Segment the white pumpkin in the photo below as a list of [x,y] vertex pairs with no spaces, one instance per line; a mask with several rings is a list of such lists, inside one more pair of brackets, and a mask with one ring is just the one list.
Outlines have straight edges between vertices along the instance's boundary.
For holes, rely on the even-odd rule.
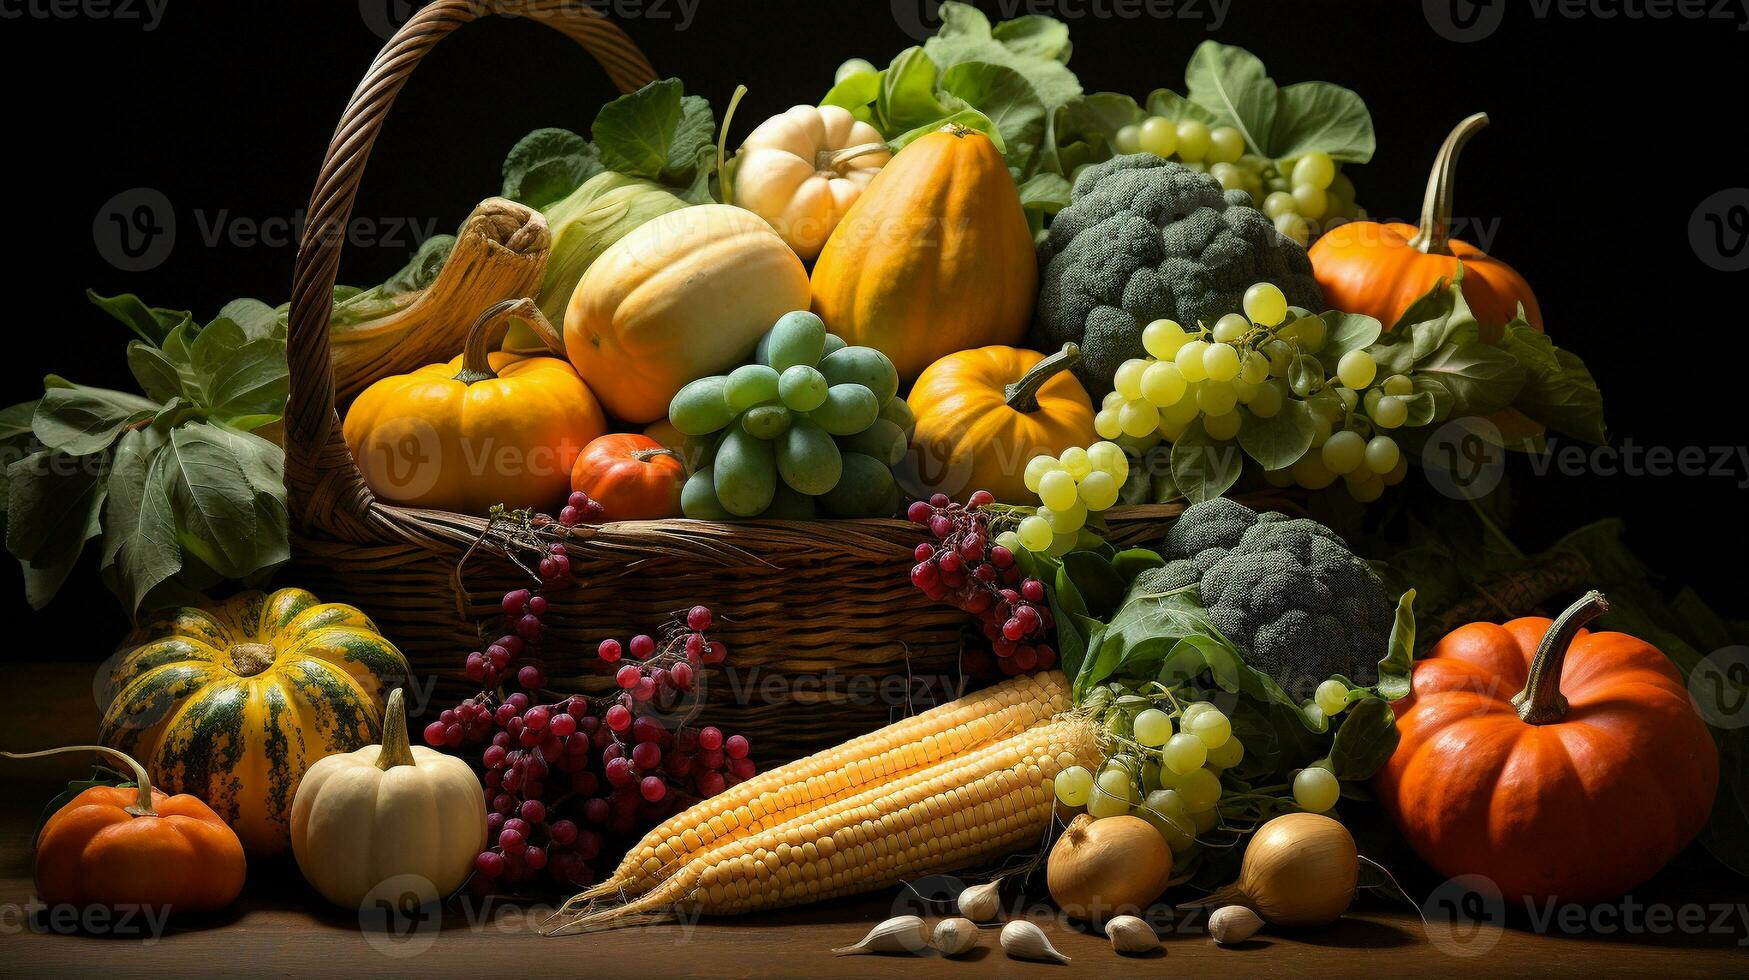
[[345,908],[360,908],[375,889],[388,882],[395,895],[378,896],[393,901],[409,891],[431,901],[448,895],[465,881],[485,843],[487,827],[483,791],[477,778],[466,762],[422,746],[410,746],[401,689],[389,696],[383,726],[383,744],[327,756],[308,767],[295,794],[291,817],[291,846],[305,879],[327,900]]
[[840,106],[796,106],[765,121],[750,134],[740,149],[733,180],[734,203],[764,217],[803,260],[815,259],[834,228],[891,156],[878,131]]

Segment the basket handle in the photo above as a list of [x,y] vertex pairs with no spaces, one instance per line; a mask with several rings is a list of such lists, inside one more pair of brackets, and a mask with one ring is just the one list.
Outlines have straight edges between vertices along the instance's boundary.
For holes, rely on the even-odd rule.
[[345,444],[336,411],[328,327],[343,242],[369,155],[393,102],[418,62],[437,42],[462,25],[489,15],[525,17],[560,31],[575,40],[599,62],[620,92],[630,92],[657,78],[652,66],[624,31],[591,6],[571,0],[435,0],[416,12],[389,40],[350,99],[327,150],[307,213],[309,217],[297,254],[290,305],[288,340],[289,391],[285,420],[285,476],[294,527],[350,540],[369,541],[373,498]]

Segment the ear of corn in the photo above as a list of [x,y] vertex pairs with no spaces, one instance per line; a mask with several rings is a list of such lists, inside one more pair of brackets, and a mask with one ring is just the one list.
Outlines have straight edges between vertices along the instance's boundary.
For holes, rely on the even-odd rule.
[[876,786],[888,785],[895,777],[924,768],[1027,729],[1070,707],[1069,684],[1060,671],[1015,678],[934,708],[828,750],[755,776],[673,817],[647,834],[624,858],[612,876],[579,895],[575,901],[632,898],[649,891],[695,857],[726,844],[754,835]]
[[1053,812],[1052,779],[1068,765],[1095,766],[1099,760],[1095,728],[1089,718],[1073,716],[1035,727],[824,806],[805,816],[723,845],[692,859],[672,876],[640,898],[612,909],[576,912],[568,902],[553,933],[589,932],[681,914],[732,914],[810,902],[893,885],[913,876],[956,870],[975,865],[1043,838]]

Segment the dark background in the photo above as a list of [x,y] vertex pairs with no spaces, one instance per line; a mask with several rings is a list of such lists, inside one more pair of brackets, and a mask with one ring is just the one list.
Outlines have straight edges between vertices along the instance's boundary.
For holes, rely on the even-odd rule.
[[[1536,16],[1528,5],[1510,4],[1492,36],[1467,44],[1444,38],[1418,0],[1235,0],[1214,32],[1208,0],[1177,4],[1184,17],[1150,17],[1124,0],[979,2],[989,12],[1054,12],[1069,21],[1076,48],[1071,66],[1090,90],[1182,89],[1184,63],[1206,37],[1251,48],[1281,84],[1323,78],[1358,90],[1372,110],[1380,144],[1373,164],[1349,170],[1373,215],[1414,218],[1429,161],[1448,129],[1465,114],[1486,109],[1494,120],[1462,158],[1457,210],[1536,287],[1550,334],[1588,360],[1605,394],[1613,442],[1641,447],[1735,446],[1745,441],[1739,336],[1743,277],[1708,268],[1689,241],[1689,218],[1710,194],[1748,183],[1727,131],[1744,100],[1749,37],[1736,21]],[[152,304],[192,309],[203,322],[234,296],[286,300],[294,251],[287,225],[302,211],[334,122],[383,39],[372,29],[407,15],[400,0],[248,3],[166,0],[153,30],[142,0],[90,0],[77,16],[57,16],[44,0],[0,0],[0,64],[7,149],[1,156],[10,225],[8,354],[0,359],[0,396],[6,404],[35,397],[48,370],[91,384],[128,388],[124,329],[87,306],[82,291],[136,292]],[[385,242],[346,251],[342,281],[369,285],[400,266],[423,234],[451,231],[479,199],[496,192],[503,153],[531,128],[559,125],[585,132],[600,104],[614,94],[602,73],[566,40],[534,24],[500,18],[459,31],[422,63],[376,148],[357,212]],[[676,74],[720,111],[737,82],[749,85],[730,145],[768,114],[824,94],[840,61],[858,55],[882,65],[913,40],[921,0],[702,0],[685,27],[677,0],[621,0],[622,21],[662,74]],[[1598,516],[1625,514],[1636,549],[1675,580],[1693,583],[1722,613],[1744,616],[1745,462],[1724,476],[1544,477],[1516,530],[1531,545]],[[2,658],[101,659],[127,626],[89,556],[46,612],[28,610],[14,561],[0,561],[0,588],[12,628]],[[113,197],[140,187],[161,191],[177,218],[176,245],[155,269],[127,273],[104,260],[93,221]]]

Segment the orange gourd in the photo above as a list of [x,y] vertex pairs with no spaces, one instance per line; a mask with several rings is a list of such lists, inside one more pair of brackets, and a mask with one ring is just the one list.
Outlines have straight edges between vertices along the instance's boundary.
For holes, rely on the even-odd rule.
[[1719,779],[1717,750],[1677,671],[1660,651],[1633,636],[1611,632],[1588,633],[1581,627],[1609,608],[1600,593],[1591,592],[1555,620],[1537,617],[1467,625],[1447,635],[1414,669],[1412,694],[1395,704],[1400,743],[1374,782],[1378,797],[1416,852],[1443,876],[1479,874],[1491,879],[1509,901],[1529,899],[1589,902],[1618,896],[1654,875],[1694,837],[1708,818]]
[[409,374],[380,379],[360,394],[346,414],[342,433],[372,493],[395,504],[480,514],[500,502],[509,507],[549,507],[568,493],[571,469],[585,445],[608,430],[604,414],[593,393],[567,361],[557,357],[523,357],[493,350],[513,315],[529,323],[553,345],[559,345],[557,335],[530,298],[502,302],[481,315],[470,330],[463,355],[445,364],[428,365]]
[[1091,399],[1070,370],[1080,358],[1079,347],[1071,343],[1049,357],[1035,351],[995,345],[951,354],[935,362],[919,377],[906,401],[917,421],[911,448],[898,474],[906,489],[923,500],[938,492],[963,500],[979,489],[989,490],[999,502],[1020,503],[1037,501],[1023,482],[1025,465],[1040,454],[1057,455],[1071,446],[1088,446],[1097,440]]
[[197,798],[184,794],[171,796],[152,788],[145,768],[126,754],[100,746],[75,746],[28,753],[0,753],[10,758],[29,758],[71,752],[100,752],[122,759],[133,771],[136,787],[95,786],[85,789],[50,816],[37,836],[33,875],[38,898],[48,906],[144,908],[163,914],[211,912],[229,905],[240,894],[246,874],[245,854],[239,838],[213,810]]
[[1323,235],[1308,253],[1329,308],[1371,316],[1390,328],[1415,301],[1429,291],[1439,279],[1454,277],[1462,264],[1464,298],[1479,322],[1482,341],[1495,343],[1522,303],[1528,323],[1541,331],[1541,310],[1527,281],[1512,267],[1466,242],[1449,237],[1453,203],[1456,159],[1467,140],[1488,123],[1488,115],[1479,113],[1464,120],[1448,136],[1437,157],[1429,179],[1419,226],[1400,223],[1348,222]]
[[914,379],[928,366],[950,353],[984,346],[1020,343],[1028,328],[1037,286],[1037,269],[1032,240],[1016,188],[1002,156],[986,134],[952,124],[909,144],[881,169],[826,242],[812,274],[813,308],[831,330],[851,344],[876,348],[892,359],[902,380]]
[[666,447],[649,436],[632,433],[604,435],[592,441],[578,458],[572,472],[571,489],[583,491],[602,505],[604,521],[649,520],[680,516],[681,489],[688,475],[680,453]]

